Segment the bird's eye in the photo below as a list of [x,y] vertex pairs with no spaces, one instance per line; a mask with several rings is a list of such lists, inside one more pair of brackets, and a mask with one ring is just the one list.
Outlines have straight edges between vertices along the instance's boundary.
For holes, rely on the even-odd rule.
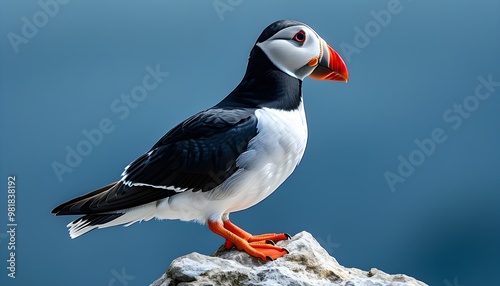
[[304,31],[302,30],[301,30],[295,34],[293,38],[293,40],[299,43],[303,43],[306,39],[306,35]]

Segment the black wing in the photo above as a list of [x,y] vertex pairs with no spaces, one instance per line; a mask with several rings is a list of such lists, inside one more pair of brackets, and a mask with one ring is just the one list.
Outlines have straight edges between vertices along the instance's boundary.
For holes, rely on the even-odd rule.
[[52,212],[59,215],[70,214],[86,214],[116,211],[138,206],[171,196],[187,190],[195,191],[209,191],[223,182],[237,170],[236,160],[240,154],[247,150],[248,143],[257,133],[257,120],[254,114],[254,109],[209,109],[193,116],[171,130],[165,135],[145,154],[134,161],[125,169],[122,180],[70,201],[55,208]]
[[181,189],[191,189],[195,191],[209,191],[221,183],[237,170],[236,165],[236,160],[240,154],[247,150],[248,143],[257,133],[257,120],[254,114],[254,110],[242,109],[233,110],[217,109],[209,109],[188,119],[170,131],[153,146],[151,150],[130,164],[124,172],[124,181],[136,184],[146,184],[166,188],[171,187]]

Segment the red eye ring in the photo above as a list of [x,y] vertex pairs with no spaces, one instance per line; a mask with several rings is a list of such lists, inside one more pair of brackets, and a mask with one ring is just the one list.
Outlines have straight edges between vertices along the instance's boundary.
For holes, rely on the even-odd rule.
[[299,43],[301,43],[305,42],[306,38],[306,35],[304,31],[302,30],[301,30],[295,34],[293,38],[293,40]]

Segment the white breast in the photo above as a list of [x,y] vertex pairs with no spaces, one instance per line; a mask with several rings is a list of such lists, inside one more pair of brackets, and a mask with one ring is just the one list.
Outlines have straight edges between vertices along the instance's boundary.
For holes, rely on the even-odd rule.
[[307,142],[307,125],[303,103],[301,103],[297,110],[289,111],[266,108],[256,110],[255,114],[258,120],[257,126],[258,134],[249,143],[247,151],[240,155],[236,162],[239,170],[232,175],[214,190],[207,192],[185,192],[165,200],[158,204],[155,217],[160,218],[204,221],[208,219],[217,220],[223,214],[246,209],[256,204],[268,196],[278,188],[293,171],[302,158]]
[[307,125],[303,103],[301,103],[298,109],[293,111],[287,111],[265,108],[256,111],[258,135],[250,141],[247,151],[240,156],[236,163],[240,169],[238,174],[229,178],[227,184],[223,184],[221,190],[232,203],[227,212],[238,211],[252,206],[264,199],[277,189],[293,171],[300,161],[304,153],[307,141]]

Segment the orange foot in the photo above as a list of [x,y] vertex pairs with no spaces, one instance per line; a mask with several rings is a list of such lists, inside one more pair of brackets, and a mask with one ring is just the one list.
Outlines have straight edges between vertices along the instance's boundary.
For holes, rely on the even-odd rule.
[[274,241],[286,240],[291,237],[287,234],[268,234],[256,235],[254,236],[238,227],[228,220],[224,220],[222,223],[218,222],[208,221],[208,225],[210,230],[226,239],[225,248],[229,249],[235,246],[240,250],[246,251],[249,255],[262,259],[264,261],[268,261],[276,259],[288,253],[286,249],[274,245]]

